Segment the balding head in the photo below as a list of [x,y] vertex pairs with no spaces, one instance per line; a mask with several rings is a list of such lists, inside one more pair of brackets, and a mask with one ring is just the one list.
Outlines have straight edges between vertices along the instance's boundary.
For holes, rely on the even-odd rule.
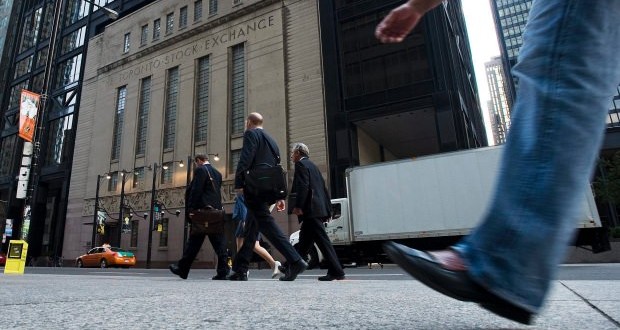
[[260,127],[262,127],[263,123],[263,117],[260,113],[254,112],[252,114],[251,112],[247,118],[246,127],[249,129]]

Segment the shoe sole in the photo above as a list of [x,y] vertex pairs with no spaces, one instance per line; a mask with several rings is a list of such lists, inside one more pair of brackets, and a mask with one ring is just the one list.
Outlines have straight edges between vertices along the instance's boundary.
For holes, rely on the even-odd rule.
[[523,324],[530,325],[532,321],[533,314],[518,307],[498,299],[486,302],[477,302],[468,297],[464,297],[455,292],[446,289],[438,284],[423,270],[410,264],[411,260],[402,254],[399,248],[393,245],[393,242],[388,242],[383,245],[384,250],[389,257],[412,276],[432,289],[445,295],[461,301],[478,303],[481,307],[497,315]]

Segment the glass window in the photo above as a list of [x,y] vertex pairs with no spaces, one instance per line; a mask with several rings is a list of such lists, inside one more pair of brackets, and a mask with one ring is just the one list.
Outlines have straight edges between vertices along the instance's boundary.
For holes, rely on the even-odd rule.
[[14,79],[22,76],[32,71],[32,64],[34,55],[31,55],[16,63],[15,68]]
[[132,220],[131,223],[131,232],[130,247],[134,248],[138,246],[138,238],[139,224],[139,220]]
[[65,13],[65,22],[64,26],[69,26],[81,19],[87,16],[89,12],[91,4],[88,2],[81,0],[68,0],[67,9]]
[[47,150],[45,160],[45,164],[48,166],[55,165],[59,165],[68,161],[69,148],[72,148],[69,142],[71,139],[71,132],[73,128],[73,114],[50,121],[47,142]]
[[161,175],[161,183],[164,184],[171,184],[173,179],[174,167],[172,162],[167,162],[162,164]]
[[54,3],[53,1],[49,1],[46,3],[44,17],[43,19],[41,31],[41,40],[46,40],[51,37],[51,32],[53,23],[54,7]]
[[23,89],[27,89],[28,87],[28,81],[26,80],[12,87],[9,102],[9,109],[13,108],[17,108],[19,105],[21,94],[21,90]]
[[128,53],[130,49],[130,33],[126,33],[124,36],[124,42],[123,53]]
[[158,40],[160,36],[161,28],[161,21],[160,19],[156,19],[154,20],[153,29],[153,40]]
[[45,47],[44,49],[38,50],[36,54],[35,69],[40,68],[45,66],[46,62],[48,57],[49,47]]
[[198,0],[194,2],[194,22],[199,21],[202,17],[202,12],[203,8],[202,4],[202,0]]
[[142,189],[144,188],[145,172],[145,168],[143,167],[139,167],[135,169],[132,178],[132,188],[137,189]]
[[166,17],[166,35],[168,35],[172,33],[173,32],[174,24],[174,13],[168,13]]
[[167,247],[168,245],[168,222],[169,224],[168,218],[162,218],[161,220],[162,230],[160,233],[159,247]]
[[229,173],[234,176],[237,168],[238,163],[240,159],[241,154],[241,150],[239,149],[237,150],[231,150],[229,168]]
[[73,32],[67,36],[62,39],[61,54],[65,54],[78,48],[84,45],[86,29],[86,26],[83,27]]
[[147,44],[148,36],[149,32],[148,29],[148,25],[143,25],[141,28],[141,36],[140,45],[143,46]]
[[207,142],[208,120],[209,98],[209,84],[210,60],[208,56],[199,59],[197,72],[196,95],[195,125],[194,130],[194,139],[195,143]]
[[209,15],[213,15],[217,14],[218,6],[218,1],[216,0],[209,0]]
[[118,182],[119,174],[118,172],[114,172],[110,173],[110,178],[108,181],[108,191],[110,192],[114,192],[117,190],[117,186]]
[[182,29],[186,27],[187,25],[187,17],[188,15],[187,10],[187,6],[185,6],[180,8],[179,25],[179,29]]
[[163,145],[164,149],[174,148],[176,128],[176,122],[178,99],[179,71],[177,67],[169,69],[166,90],[166,106],[164,120],[165,118],[164,129],[164,141]]
[[38,9],[29,14],[26,14],[23,24],[23,28],[21,38],[20,53],[32,47],[37,43],[42,17],[42,8],[38,8]]
[[115,119],[113,131],[113,141],[111,155],[111,160],[118,160],[120,155],[120,151],[121,145],[124,114],[127,90],[126,86],[118,88],[117,97],[117,101]]
[[140,100],[138,112],[138,123],[136,141],[136,155],[144,155],[146,150],[146,146],[148,122],[148,118],[150,107],[151,77],[147,77],[142,80],[141,85],[140,96]]
[[58,70],[56,78],[56,88],[66,86],[79,81],[80,77],[82,57],[82,54],[77,54],[79,55],[73,57],[58,65]]
[[0,177],[4,176],[8,176],[12,174],[13,153],[16,147],[17,135],[16,134],[5,137],[2,140],[0,151]]
[[231,130],[232,134],[241,134],[244,132],[245,114],[245,64],[244,43],[232,47],[232,57],[231,55],[232,62],[230,66],[231,68],[231,93],[230,91],[231,99]]

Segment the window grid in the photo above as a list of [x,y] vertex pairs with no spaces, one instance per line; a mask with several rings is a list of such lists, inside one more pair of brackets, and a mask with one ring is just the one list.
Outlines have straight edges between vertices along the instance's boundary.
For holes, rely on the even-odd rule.
[[245,64],[244,43],[232,47],[231,82],[231,130],[232,134],[241,134],[244,130],[245,108]]
[[144,155],[146,150],[146,143],[148,131],[147,132],[148,124],[148,118],[150,107],[151,77],[147,77],[142,79],[140,95],[140,102],[138,112],[138,123],[136,141],[136,155]]
[[12,167],[11,165],[13,157],[11,156],[16,146],[17,134],[13,134],[2,139],[0,151],[0,176],[7,176],[11,174]]
[[209,0],[209,15],[213,15],[217,14],[218,6],[218,1],[216,0]]
[[167,218],[162,218],[161,220],[162,230],[160,233],[159,247],[167,247],[168,245],[168,227],[169,219]]
[[132,188],[136,189],[140,189],[144,187],[145,173],[145,169],[144,167],[140,167],[135,169],[134,168],[134,173],[132,177]]
[[132,220],[131,223],[131,232],[130,247],[134,248],[138,246],[138,240],[139,224],[139,220]]
[[164,118],[165,118],[164,129],[164,149],[174,148],[177,108],[179,78],[179,72],[178,67],[168,69],[168,77],[166,95],[166,106]]
[[140,45],[143,46],[147,44],[149,32],[148,29],[148,25],[145,25],[141,27],[141,36]]
[[58,72],[56,78],[56,86],[57,88],[65,86],[77,82],[80,78],[82,58],[82,54],[73,57],[58,65]]
[[128,53],[130,49],[130,33],[126,33],[124,36],[124,42],[123,53]]
[[108,191],[110,192],[114,192],[117,190],[117,186],[118,182],[119,174],[118,172],[114,172],[110,173],[110,178],[108,181]]
[[209,57],[207,56],[199,59],[198,64],[196,91],[196,106],[194,139],[195,143],[205,142],[207,141],[208,127],[209,93],[209,85],[210,63]]
[[186,27],[187,25],[187,19],[188,13],[187,6],[185,6],[180,8],[179,21],[179,29],[182,29]]
[[114,126],[113,131],[113,141],[111,155],[111,160],[118,160],[120,155],[120,148],[121,144],[124,114],[127,90],[126,86],[123,86],[118,89],[117,96],[117,102],[115,118]]
[[168,35],[172,33],[173,32],[174,24],[174,13],[168,13],[166,17],[166,35]]
[[158,40],[160,36],[161,30],[161,20],[159,19],[155,19],[153,23],[153,35],[152,40]]
[[194,2],[194,22],[201,20],[202,16],[202,12],[203,8],[202,4],[202,0],[198,0]]
[[162,163],[161,176],[161,183],[164,184],[171,184],[173,179],[174,167],[172,162]]
[[230,156],[229,171],[230,175],[234,175],[236,172],[237,166],[241,156],[241,151],[242,150],[239,149],[235,150],[231,150]]
[[66,156],[70,133],[73,128],[73,114],[59,118],[49,122],[48,140],[44,164],[48,165],[60,165],[66,160]]

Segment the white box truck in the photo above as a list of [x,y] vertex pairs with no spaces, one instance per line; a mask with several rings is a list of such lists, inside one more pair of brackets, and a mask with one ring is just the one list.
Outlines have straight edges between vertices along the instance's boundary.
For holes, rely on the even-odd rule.
[[[422,249],[437,249],[446,247],[470,232],[482,218],[492,193],[499,166],[502,147],[498,146],[447,153],[351,168],[346,171],[347,198],[332,199],[334,218],[326,224],[326,230],[342,263],[356,263],[383,262],[385,258],[382,248],[382,243],[389,240],[395,240],[410,246]],[[584,193],[578,226],[580,232],[575,242],[580,245],[592,245],[594,253],[609,250],[607,236],[602,227],[590,187]],[[313,267],[323,258],[315,245],[307,257]],[[291,243],[296,244],[298,240],[298,232],[291,234]]]

